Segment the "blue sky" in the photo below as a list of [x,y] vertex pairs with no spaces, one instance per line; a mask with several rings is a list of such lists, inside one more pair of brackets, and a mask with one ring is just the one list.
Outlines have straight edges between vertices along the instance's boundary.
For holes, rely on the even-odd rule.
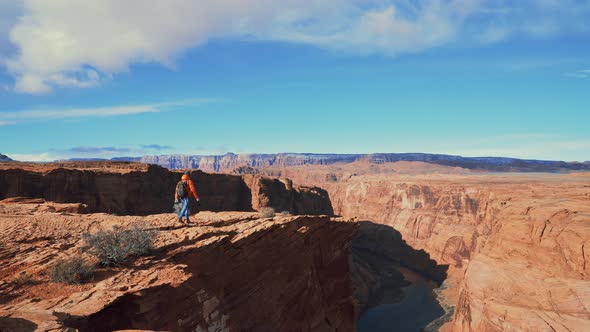
[[525,0],[516,5],[500,0],[342,1],[317,1],[223,0],[214,5],[204,1],[171,0],[164,9],[157,0],[135,1],[16,1],[0,0],[0,152],[21,160],[48,160],[76,157],[107,157],[152,154],[197,154],[299,152],[365,153],[378,152],[419,152],[590,161],[590,23],[590,1]]

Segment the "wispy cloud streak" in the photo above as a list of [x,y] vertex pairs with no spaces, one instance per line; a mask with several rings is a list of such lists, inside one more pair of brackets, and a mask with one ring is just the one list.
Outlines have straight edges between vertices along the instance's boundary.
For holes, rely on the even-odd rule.
[[590,78],[590,69],[585,69],[587,70],[580,70],[573,72],[569,73],[565,73],[567,77],[584,79],[589,78]]
[[106,147],[81,146],[77,146],[79,147],[74,147],[68,150],[68,151],[73,153],[90,154],[115,153],[128,153],[132,151],[132,149],[128,148]]
[[106,117],[132,115],[146,113],[155,113],[174,109],[179,106],[195,106],[204,104],[221,102],[221,99],[205,98],[195,99],[167,102],[150,104],[102,107],[92,108],[62,109],[57,109],[31,110],[11,112],[0,112],[0,125],[16,124],[18,122],[36,120],[58,119],[71,118],[96,117]]
[[174,148],[172,146],[155,144],[150,144],[148,145],[143,145],[141,146],[143,149],[159,151],[166,150],[170,150]]

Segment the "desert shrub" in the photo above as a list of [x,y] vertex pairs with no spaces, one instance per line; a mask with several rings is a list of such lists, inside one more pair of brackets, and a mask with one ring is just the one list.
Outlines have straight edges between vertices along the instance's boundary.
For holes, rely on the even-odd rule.
[[25,285],[32,284],[36,282],[32,276],[25,271],[17,275],[13,278],[13,283],[17,284],[18,285]]
[[279,214],[284,217],[292,215],[289,213],[291,212],[284,210],[286,211],[283,211]]
[[262,207],[258,213],[259,217],[260,218],[265,218],[274,217],[275,215],[275,210],[271,207]]
[[98,258],[101,263],[106,266],[120,265],[128,261],[130,257],[135,257],[147,255],[153,250],[153,243],[157,234],[153,231],[148,231],[135,226],[131,228],[127,229],[117,226],[112,230],[103,231],[93,234],[84,234],[83,238],[86,243],[83,249]]
[[86,262],[82,257],[77,256],[72,258],[58,261],[53,267],[50,272],[50,277],[52,281],[70,284],[77,284],[91,280],[95,270],[94,266]]
[[326,176],[326,180],[329,182],[337,182],[338,180],[337,176],[336,175],[336,174],[331,173],[327,175]]

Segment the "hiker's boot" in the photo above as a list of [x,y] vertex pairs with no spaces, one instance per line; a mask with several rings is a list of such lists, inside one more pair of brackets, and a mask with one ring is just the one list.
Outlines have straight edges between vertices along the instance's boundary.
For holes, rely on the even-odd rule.
[[179,217],[178,220],[179,223],[183,223],[183,221],[181,217]]
[[190,224],[191,222],[189,218],[187,218],[186,221],[187,224]]

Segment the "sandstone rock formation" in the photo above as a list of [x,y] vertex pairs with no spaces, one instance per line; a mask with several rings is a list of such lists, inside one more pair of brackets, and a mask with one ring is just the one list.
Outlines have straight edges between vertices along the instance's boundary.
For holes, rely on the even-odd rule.
[[272,207],[278,212],[286,211],[296,214],[317,214],[333,215],[333,210],[327,192],[323,189],[313,186],[299,186],[294,189],[291,180],[279,179],[274,179],[258,176],[246,175],[242,177],[246,184],[251,190],[251,195],[252,207],[257,210],[263,207]]
[[[201,212],[194,217],[195,225],[183,226],[175,222],[176,218],[169,214],[140,217],[134,216],[118,217],[106,214],[74,214],[67,212],[51,212],[53,203],[22,201],[3,201],[0,216],[0,331],[39,331],[75,329],[82,331],[140,330],[199,331],[353,331],[357,310],[351,295],[349,271],[350,242],[357,229],[357,224],[318,216],[294,216],[257,219],[256,213],[240,212]],[[49,282],[47,271],[58,259],[80,255],[81,234],[110,228],[116,225],[135,225],[159,231],[153,256],[140,258],[124,267],[98,270],[90,283],[71,286]],[[29,283],[15,283],[13,277],[24,272],[33,278]]]
[[395,228],[409,245],[416,249],[424,249],[437,263],[449,266],[446,288],[443,294],[448,302],[456,306],[453,321],[444,327],[447,331],[590,331],[590,252],[587,247],[590,242],[590,182],[588,177],[544,174],[525,175],[521,174],[442,174],[449,170],[442,169],[440,174],[421,174],[419,169],[413,174],[395,172],[355,174],[348,171],[322,167],[301,167],[296,171],[285,168],[280,176],[292,175],[296,183],[313,183],[327,189],[336,214],[368,220]]
[[[49,201],[65,203],[86,203],[88,212],[102,212],[123,215],[146,215],[171,211],[174,198],[174,188],[181,174],[154,165],[108,162],[78,162],[37,165],[14,163],[0,164],[0,199],[19,196],[45,199]],[[219,174],[209,174],[194,170],[190,176],[195,182],[199,195],[203,197],[200,209],[212,211],[250,211],[265,206],[273,207],[278,211],[288,211],[294,214],[332,214],[332,209],[326,193],[319,188],[309,187],[289,187],[280,181],[256,176],[242,176]],[[196,207],[191,201],[193,212]]]
[[563,172],[581,170],[590,170],[590,166],[586,163],[557,161],[527,160],[513,158],[481,157],[465,157],[449,155],[417,153],[348,154],[321,154],[299,153],[259,154],[237,154],[229,153],[224,155],[209,156],[191,155],[174,155],[115,158],[115,160],[131,161],[152,164],[157,164],[172,169],[185,168],[198,169],[208,172],[229,172],[237,168],[244,167],[264,168],[273,167],[289,167],[305,165],[324,165],[343,164],[357,162],[364,162],[372,164],[381,164],[401,161],[424,162],[434,164],[478,170],[496,171],[505,172],[511,171],[532,172]]

